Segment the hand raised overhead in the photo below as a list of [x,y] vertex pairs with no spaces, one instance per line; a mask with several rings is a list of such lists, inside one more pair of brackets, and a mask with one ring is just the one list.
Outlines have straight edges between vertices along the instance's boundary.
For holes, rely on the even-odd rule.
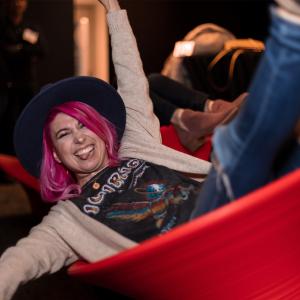
[[119,5],[118,0],[98,0],[98,2],[99,2],[104,6],[107,11],[107,12],[112,11],[120,10],[120,6]]

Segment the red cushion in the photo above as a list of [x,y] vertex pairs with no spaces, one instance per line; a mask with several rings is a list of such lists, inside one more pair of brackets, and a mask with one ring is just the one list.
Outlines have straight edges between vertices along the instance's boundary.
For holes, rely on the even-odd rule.
[[300,220],[300,170],[299,170],[240,199],[175,229],[164,235],[144,242],[136,247],[104,260],[89,264],[82,263],[74,265],[69,269],[69,273],[90,283],[105,287],[136,299],[181,299],[230,300],[253,299],[267,300],[274,299],[300,299],[300,240],[299,236]]
[[211,151],[212,146],[211,143],[211,137],[207,136],[203,145],[198,149],[194,152],[192,152],[187,149],[182,145],[181,144],[178,137],[173,125],[168,125],[170,126],[161,126],[162,143],[167,146],[169,147],[177,150],[184,153],[189,154],[198,158],[205,160],[209,160],[209,158]]

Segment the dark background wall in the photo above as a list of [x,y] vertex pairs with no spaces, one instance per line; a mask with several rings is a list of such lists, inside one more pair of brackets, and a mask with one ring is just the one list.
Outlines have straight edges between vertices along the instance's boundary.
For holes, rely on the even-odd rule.
[[228,29],[234,33],[239,38],[245,38],[249,37],[264,40],[267,34],[267,28],[269,20],[267,6],[269,0],[164,0],[120,0],[121,5],[128,10],[129,17],[136,36],[144,64],[144,68],[146,73],[156,72],[160,71],[167,56],[172,52],[175,42],[181,39],[192,29],[198,25],[210,22],[215,23]]
[[42,30],[47,42],[47,54],[44,60],[42,60],[39,66],[39,80],[41,85],[58,80],[65,77],[74,75],[74,56],[73,27],[73,0],[29,0],[29,4],[26,16],[29,19],[39,25]]
[[[24,17],[31,23],[38,26],[46,41],[46,48],[47,52],[45,58],[39,63],[38,72],[40,85],[55,81],[67,76],[71,76],[74,72],[74,57],[73,28],[73,0],[28,0],[28,8]],[[0,0],[0,18],[4,17],[4,4],[6,0]]]
[[[156,72],[160,71],[166,58],[173,49],[174,43],[182,38],[191,29],[202,23],[213,22],[230,30],[239,38],[250,37],[264,40],[267,33],[267,25],[269,21],[267,9],[268,0],[120,0],[121,6],[128,10],[130,20],[137,38],[146,73]],[[39,69],[40,84],[43,84],[73,75],[74,69],[73,16],[73,0],[29,0],[27,15],[32,21],[40,25],[48,41],[48,54],[45,60],[41,62]],[[1,10],[1,3],[5,0],[0,0],[0,12]]]

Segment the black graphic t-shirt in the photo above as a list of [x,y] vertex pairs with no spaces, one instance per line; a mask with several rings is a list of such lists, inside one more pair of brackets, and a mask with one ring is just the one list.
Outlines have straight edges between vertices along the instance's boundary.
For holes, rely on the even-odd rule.
[[72,199],[73,203],[84,213],[106,225],[123,235],[137,242],[142,241],[155,235],[161,234],[168,231],[176,226],[185,222],[189,219],[191,212],[194,207],[196,197],[200,190],[201,184],[177,172],[166,167],[157,165],[138,159],[130,159],[121,162],[117,167],[108,167],[100,172],[83,187],[82,196]]

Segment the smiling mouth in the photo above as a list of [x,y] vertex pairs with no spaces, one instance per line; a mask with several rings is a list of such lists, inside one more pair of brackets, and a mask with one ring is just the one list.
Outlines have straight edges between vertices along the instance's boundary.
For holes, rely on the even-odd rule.
[[74,153],[75,156],[81,159],[87,159],[92,151],[94,150],[94,146],[93,145],[89,145],[86,147],[82,148],[78,150]]

